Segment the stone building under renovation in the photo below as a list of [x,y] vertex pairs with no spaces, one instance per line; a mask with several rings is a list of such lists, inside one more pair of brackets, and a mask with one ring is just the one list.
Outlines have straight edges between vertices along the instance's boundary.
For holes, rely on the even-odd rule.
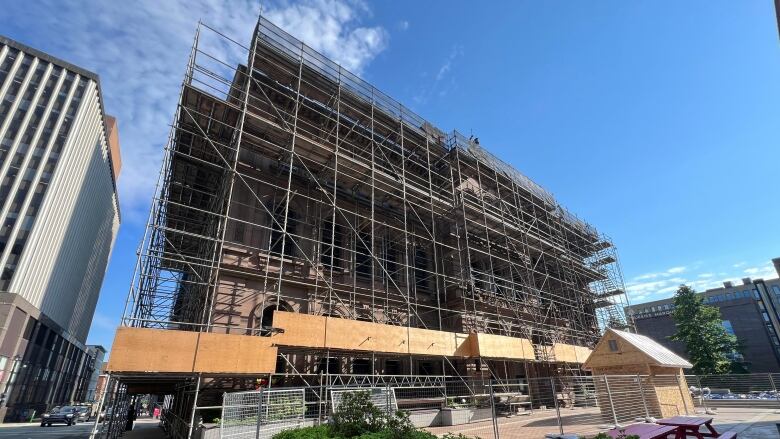
[[[260,383],[281,386],[321,380],[342,380],[369,377],[375,380],[430,376],[505,379],[581,373],[580,367],[605,327],[625,328],[625,295],[614,246],[604,235],[560,206],[551,194],[490,153],[476,139],[445,132],[260,17],[248,48],[201,24],[191,54],[135,276],[108,368],[114,378],[136,390],[197,388],[194,398],[218,398],[226,390],[253,389]],[[245,62],[233,65],[217,47],[245,53]],[[204,44],[207,37],[220,44]]]

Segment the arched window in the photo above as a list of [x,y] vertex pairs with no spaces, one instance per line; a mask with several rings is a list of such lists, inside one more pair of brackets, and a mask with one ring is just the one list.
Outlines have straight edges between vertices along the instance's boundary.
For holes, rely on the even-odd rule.
[[296,242],[297,238],[298,226],[300,218],[290,204],[287,216],[286,229],[287,237],[283,231],[285,228],[285,203],[282,202],[275,206],[271,205],[269,209],[273,212],[273,217],[270,222],[271,226],[270,252],[273,254],[291,257],[295,256],[297,248]]
[[[250,324],[251,332],[255,335],[270,336],[273,325],[273,320],[274,314],[277,309],[277,304],[271,304],[262,308],[262,304],[255,307],[250,318]],[[278,309],[281,311],[293,312],[292,306],[283,301],[279,303]]]

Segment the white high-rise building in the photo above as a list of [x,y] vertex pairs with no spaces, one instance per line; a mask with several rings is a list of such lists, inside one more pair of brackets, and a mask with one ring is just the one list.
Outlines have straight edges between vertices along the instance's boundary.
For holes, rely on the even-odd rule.
[[105,115],[98,76],[93,73],[4,37],[0,36],[0,393],[0,419],[15,420],[34,409],[39,411],[53,404],[67,403],[84,396],[89,377],[85,377],[85,343],[120,221],[116,185],[120,164],[116,120]]

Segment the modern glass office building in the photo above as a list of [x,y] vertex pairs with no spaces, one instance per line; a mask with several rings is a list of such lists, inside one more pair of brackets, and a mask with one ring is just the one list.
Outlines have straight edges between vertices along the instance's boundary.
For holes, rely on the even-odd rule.
[[5,328],[0,333],[0,419],[13,420],[33,409],[40,410],[49,405],[72,401],[85,391],[91,366],[84,346],[120,220],[116,183],[120,167],[116,121],[105,114],[97,75],[0,35],[0,327]]

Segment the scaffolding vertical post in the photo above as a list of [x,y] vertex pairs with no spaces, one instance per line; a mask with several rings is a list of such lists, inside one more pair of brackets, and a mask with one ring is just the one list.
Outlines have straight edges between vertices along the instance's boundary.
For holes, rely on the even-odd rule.
[[197,403],[200,390],[201,381],[202,373],[198,373],[193,399],[192,406],[192,410],[190,418],[188,436],[187,434],[187,439],[191,439],[193,433],[196,416],[195,416],[197,408]]
[[497,423],[497,417],[498,417],[495,404],[495,400],[493,384],[492,380],[489,380],[488,384],[489,388],[490,401],[491,405],[491,416],[494,435],[494,439],[500,439],[499,431]]
[[109,384],[111,380],[111,373],[107,374],[102,394],[97,406],[95,422],[94,423],[90,433],[89,439],[95,439],[98,429],[100,422],[100,414],[106,399],[106,396],[109,392]]
[[[260,433],[262,422],[262,415],[263,399],[265,390],[261,386],[260,388],[258,398],[256,416],[256,433],[255,437],[260,439]],[[269,382],[270,384],[270,377]],[[270,401],[270,394],[269,399]]]

